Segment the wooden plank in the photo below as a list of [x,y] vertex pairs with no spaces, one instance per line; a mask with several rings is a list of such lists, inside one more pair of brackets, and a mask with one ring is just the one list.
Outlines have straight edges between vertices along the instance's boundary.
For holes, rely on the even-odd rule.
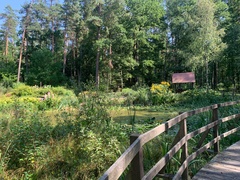
[[164,157],[160,159],[161,160],[157,162],[153,167],[143,178],[143,179],[150,180],[154,178],[166,164],[178,151],[186,141],[188,139],[186,138],[182,138],[182,140],[180,141],[169,151],[168,152]]
[[113,180],[118,179],[130,163],[132,160],[136,155],[141,147],[141,145],[140,138],[137,138],[131,146],[121,155],[118,159],[104,174],[100,179],[101,180]]
[[[130,169],[132,179],[139,180],[141,180],[144,175],[143,158],[143,152],[141,146],[139,150],[139,151],[133,159],[131,163],[131,171]],[[133,144],[135,141],[139,136],[139,134],[132,134],[130,137],[130,144]]]
[[[167,130],[188,117],[220,107],[234,105],[240,103],[240,99],[239,101],[216,104],[191,111],[183,113],[171,119],[165,123],[139,136],[134,142],[118,159],[104,174],[100,179],[101,180],[110,179],[115,179],[119,178],[124,171],[128,166],[139,151],[143,145],[162,133],[167,131]],[[227,121],[234,117],[235,118],[240,117],[240,114],[236,115],[235,115],[227,117],[209,124],[189,134],[183,138],[166,154],[162,160],[160,160],[158,164],[156,164],[152,170],[153,171],[155,175],[159,172],[158,169],[168,161],[170,157],[174,155],[181,147],[188,140],[195,135],[203,132],[216,125],[222,121],[222,122]],[[220,139],[228,135],[229,134],[236,132],[240,128],[236,128],[232,130],[217,137]]]
[[114,179],[119,178],[124,171],[138,152],[140,148],[141,147],[146,143],[167,130],[173,126],[180,122],[184,119],[195,114],[196,114],[207,111],[213,108],[212,106],[207,106],[209,107],[200,108],[192,111],[186,112],[176,117],[161,125],[160,125],[153,129],[139,136],[137,140],[122,154],[119,158],[104,174],[100,179],[101,180],[110,179]]
[[[198,134],[199,134],[213,127],[221,121],[219,120],[220,121],[216,121],[209,124],[190,133],[185,136],[174,146],[169,150],[167,154],[156,163],[153,167],[143,178],[144,179],[151,179],[156,176],[161,169],[166,165],[173,156],[183,145],[184,144],[190,139]],[[208,148],[203,147],[203,148],[200,149],[205,149],[201,151],[203,152],[210,147],[210,144]],[[182,174],[185,169],[186,168],[184,168],[181,173],[182,176]],[[216,140],[211,143],[215,143],[218,141]]]
[[216,108],[217,104],[215,105],[209,106],[197,109],[192,111],[186,112],[183,113],[179,115],[174,118],[171,119],[165,123],[158,126],[141,135],[142,141],[142,145],[143,145],[147,142],[151,140],[162,133],[166,131],[175,125],[188,117],[204,112],[211,110],[215,108]]
[[182,164],[177,173],[174,177],[173,180],[179,180],[186,167],[187,167],[190,162],[191,161],[193,160],[199,155],[203,152],[205,151],[218,141],[219,141],[220,137],[218,137],[214,139],[208,143],[204,146],[199,149],[195,152],[193,153],[189,156],[188,157]]
[[221,118],[222,120],[222,122],[226,122],[233,119],[238,118],[240,117],[240,114],[234,114],[236,115],[232,115],[227,117]]
[[160,173],[155,176],[160,178],[172,180],[172,178],[175,176],[172,174],[160,174]]
[[197,149],[201,147],[208,134],[210,130],[209,128],[208,130],[204,132],[199,141],[196,147]]
[[[151,140],[162,133],[166,131],[175,125],[180,122],[184,119],[197,114],[211,110],[215,109],[219,107],[219,104],[215,104],[210,106],[205,107],[190,111],[186,112],[183,113],[179,115],[174,118],[171,119],[165,123],[158,126],[147,132],[143,134],[142,135],[142,145],[143,145],[147,142]],[[235,104],[240,103],[240,101],[237,101],[233,102],[223,103],[220,105],[224,106],[231,105]]]
[[[205,151],[217,142],[231,134],[232,134],[240,130],[240,127],[236,127],[238,128],[235,128],[229,131],[222,134],[215,138],[204,146],[199,149],[195,152],[190,155],[183,163],[181,167],[179,169],[177,173],[174,177],[173,180],[178,180],[181,176],[184,170],[188,165],[190,162],[191,161],[195,159],[198,155]],[[214,122],[212,123],[214,123],[218,122],[216,121]]]
[[[214,122],[218,120],[218,108],[216,108],[212,110],[212,122]],[[218,123],[217,125],[213,127],[213,136],[214,138],[218,137],[219,133],[218,132]],[[217,141],[214,145],[214,152],[217,153],[219,152],[219,141]]]
[[195,175],[192,179],[195,180],[200,180],[198,179],[205,180],[217,180],[236,179],[240,179],[240,155],[239,157],[240,151],[240,141],[229,147],[224,151],[215,156],[210,162]]
[[217,104],[220,106],[218,107],[223,107],[233,105],[239,104],[240,102],[240,100],[236,101],[234,101]]
[[[188,155],[188,142],[186,139],[186,141],[182,147],[181,162],[182,163],[187,159]],[[181,133],[181,137],[185,137],[187,134],[187,121],[185,118],[180,124]],[[188,180],[189,179],[188,176],[188,167],[186,167],[182,175],[182,177],[184,180]]]

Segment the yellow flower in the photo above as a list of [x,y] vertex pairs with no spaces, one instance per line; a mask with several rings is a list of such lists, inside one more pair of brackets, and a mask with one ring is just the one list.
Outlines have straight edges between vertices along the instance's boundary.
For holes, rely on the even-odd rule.
[[170,84],[171,83],[164,81],[162,81],[161,84],[164,85],[168,86],[169,88]]

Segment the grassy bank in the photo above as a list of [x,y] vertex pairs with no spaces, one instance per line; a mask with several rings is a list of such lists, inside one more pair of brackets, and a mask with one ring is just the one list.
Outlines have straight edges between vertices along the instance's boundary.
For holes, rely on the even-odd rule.
[[[160,90],[160,94],[148,88],[130,89],[126,89],[121,92],[111,93],[106,93],[90,90],[75,94],[74,92],[63,87],[32,87],[21,84],[16,84],[13,88],[9,89],[1,88],[0,97],[0,177],[6,179],[98,179],[102,174],[121,154],[129,144],[129,135],[132,133],[142,133],[162,123],[181,112],[225,101],[233,100],[232,96],[223,95],[216,91],[193,90],[178,94],[173,93],[168,89]],[[145,168],[148,169],[165,152],[169,149],[169,143],[173,137],[174,129],[172,132],[156,139],[156,140],[145,147]],[[196,127],[209,118],[208,114],[195,117],[195,120],[188,120],[192,123],[192,127]],[[194,174],[197,169],[200,162],[205,162],[205,157],[202,157],[190,166],[192,167],[191,173]],[[175,172],[179,163],[177,156],[167,170],[170,172]],[[228,109],[225,113],[239,110],[235,106],[235,109]],[[232,141],[236,140],[232,137]]]

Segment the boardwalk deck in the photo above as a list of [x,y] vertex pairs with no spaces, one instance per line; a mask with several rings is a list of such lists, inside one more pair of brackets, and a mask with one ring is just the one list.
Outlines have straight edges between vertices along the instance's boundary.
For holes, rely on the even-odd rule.
[[195,175],[192,179],[193,180],[240,180],[240,141],[229,147],[224,151],[215,156],[212,160]]

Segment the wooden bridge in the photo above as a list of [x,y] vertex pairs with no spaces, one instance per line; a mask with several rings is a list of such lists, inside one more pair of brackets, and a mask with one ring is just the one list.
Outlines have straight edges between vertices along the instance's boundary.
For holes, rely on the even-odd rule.
[[222,152],[217,155],[205,166],[191,179],[193,180],[240,180],[240,141],[239,141]]
[[[99,180],[112,180],[119,179],[126,169],[130,167],[129,179],[135,180],[144,179],[149,180],[155,177],[159,177],[163,179],[171,179],[175,180],[182,179],[192,179],[189,175],[189,164],[202,153],[208,151],[213,147],[213,153],[218,154],[206,167],[199,171],[199,173],[192,178],[195,179],[219,179],[218,176],[224,179],[234,179],[229,171],[235,173],[235,179],[240,179],[239,168],[240,162],[239,158],[240,150],[240,143],[237,143],[226,150],[225,153],[220,153],[219,142],[224,138],[240,130],[240,126],[237,125],[240,117],[240,113],[236,114],[231,114],[226,117],[218,117],[222,110],[222,108],[226,108],[230,106],[239,105],[240,101],[235,101],[233,102],[229,102],[217,104],[182,113],[179,115],[143,134],[137,135],[131,135],[130,140],[131,144],[128,148],[117,160],[103,175]],[[143,158],[143,146],[147,143],[165,132],[167,132],[174,127],[178,127],[179,129],[173,141],[170,149],[148,172],[144,173]],[[211,116],[211,121],[198,129],[188,132],[188,118],[190,117],[205,112],[210,112]],[[166,174],[165,171],[167,165],[174,156],[181,149],[181,164],[178,170],[175,174]],[[196,146],[191,149],[191,154],[189,155],[188,141],[196,136],[200,136]],[[219,134],[220,126],[229,121],[233,121],[234,126]],[[223,174],[228,175],[227,178],[223,178]],[[209,141],[209,135],[213,138]],[[230,171],[231,167],[233,171]],[[231,155],[235,157],[230,157]]]

